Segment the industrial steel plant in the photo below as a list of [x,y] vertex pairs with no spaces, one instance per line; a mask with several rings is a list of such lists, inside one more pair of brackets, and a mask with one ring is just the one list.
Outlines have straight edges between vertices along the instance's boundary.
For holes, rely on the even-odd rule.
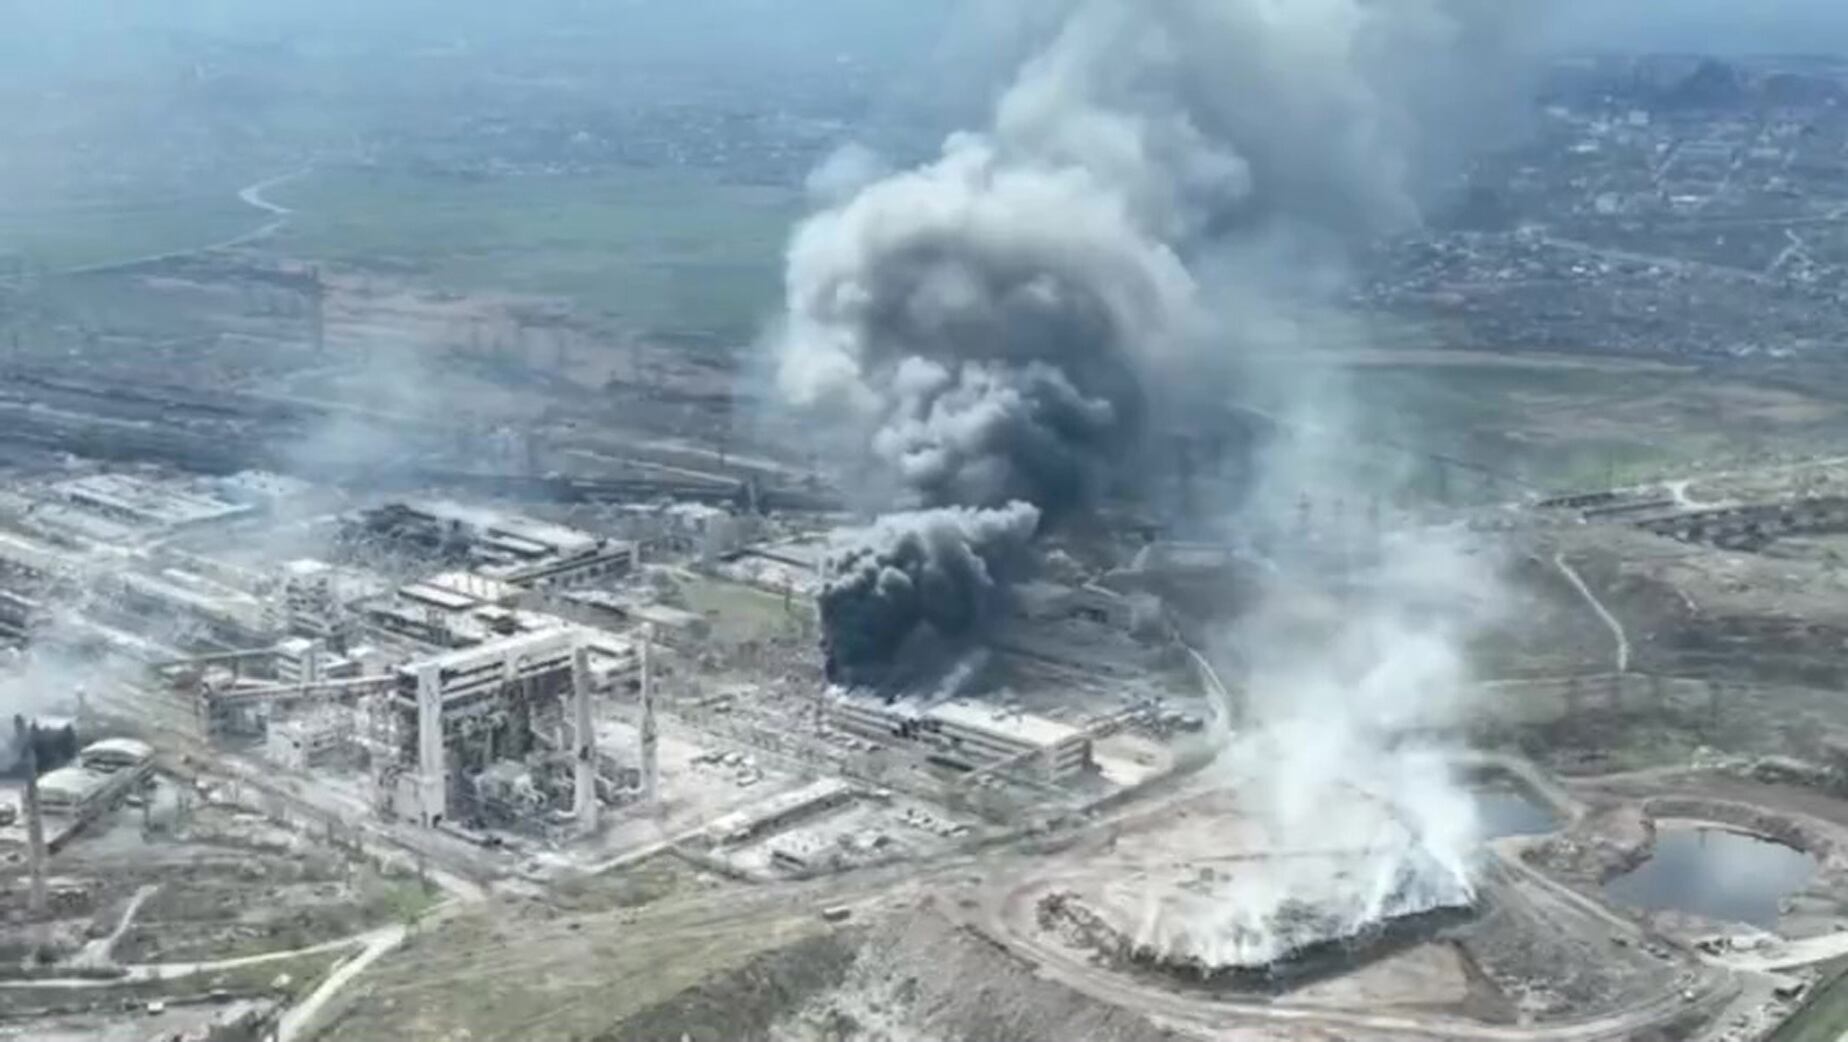
[[1721,16],[1444,0],[1070,0],[1002,5],[848,0],[489,4],[125,5],[71,0],[1,32],[0,303],[0,1041],[1148,1042],[1297,1039],[1800,1042],[1848,1033],[1848,386],[1839,361],[1848,278],[1848,72],[1848,24],[1778,4],[1751,31],[1803,33],[1798,57]]

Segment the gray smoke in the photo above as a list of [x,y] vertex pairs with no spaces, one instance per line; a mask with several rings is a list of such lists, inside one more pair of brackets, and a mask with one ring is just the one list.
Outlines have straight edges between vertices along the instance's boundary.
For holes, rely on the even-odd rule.
[[1283,225],[1343,236],[1400,228],[1418,219],[1413,185],[1425,149],[1414,115],[1440,104],[1490,5],[1456,0],[1073,0],[1057,35],[1003,94],[988,131],[952,135],[938,161],[875,182],[803,224],[789,251],[786,325],[777,343],[780,387],[789,401],[835,420],[898,486],[892,492],[911,506],[997,505],[1020,497],[1056,516],[1091,503],[1142,434],[1152,394],[1226,343],[1195,274],[1214,253]]
[[973,632],[997,607],[1008,572],[1018,566],[1039,526],[1040,511],[1017,501],[997,510],[954,507],[890,516],[856,534],[833,555],[828,566],[831,580],[819,600],[830,679],[847,682],[865,679],[868,670],[890,661],[902,642],[923,623],[947,638],[958,638]]
[[[1070,0],[1055,4],[1058,29],[1003,94],[985,131],[952,135],[934,163],[872,182],[800,227],[788,252],[786,320],[774,347],[781,393],[835,444],[861,454],[880,501],[907,509],[1032,503],[1048,525],[1093,505],[1136,459],[1148,421],[1177,387],[1195,394],[1239,341],[1239,317],[1222,311],[1237,294],[1202,287],[1231,251],[1284,234],[1317,240],[1372,236],[1418,220],[1413,185],[1426,150],[1414,117],[1453,95],[1453,67],[1470,51],[1488,12],[1506,13],[1502,0]],[[912,594],[880,594],[891,570],[872,552],[846,560],[827,596],[828,643],[844,661],[896,649],[920,613],[903,607]],[[889,546],[908,531],[912,543],[966,562],[987,559],[983,545],[943,546],[968,527],[929,513],[884,519],[870,541]],[[949,605],[981,601],[994,577],[969,570],[946,572],[985,585],[944,593]]]

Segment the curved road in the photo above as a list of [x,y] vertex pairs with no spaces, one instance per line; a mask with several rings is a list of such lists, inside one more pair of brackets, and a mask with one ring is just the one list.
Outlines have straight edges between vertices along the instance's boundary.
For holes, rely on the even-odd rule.
[[71,961],[71,965],[83,967],[103,967],[111,964],[111,953],[115,946],[131,927],[142,905],[160,889],[158,883],[138,887],[127,905],[114,929],[105,936],[89,941]]
[[296,1042],[328,1002],[353,979],[403,942],[409,931],[401,924],[374,930],[363,938],[365,949],[356,957],[347,961],[326,978],[312,993],[286,1011],[281,1018],[275,1038],[277,1042]]
[[266,212],[278,218],[285,218],[295,211],[269,200],[262,194],[269,189],[300,178],[309,172],[309,168],[303,168],[298,170],[254,183],[239,190],[237,194],[238,198],[248,205]]
[[1561,573],[1601,619],[1614,636],[1616,644],[1616,672],[1621,675],[1628,672],[1631,650],[1627,636],[1620,622],[1596,596],[1577,571],[1570,566],[1562,552],[1554,555],[1553,562]]
[[1040,975],[1109,1004],[1210,1030],[1236,1019],[1344,1031],[1384,1032],[1394,1036],[1461,1042],[1619,1042],[1675,1021],[1696,1010],[1716,1011],[1732,1000],[1739,988],[1735,975],[1720,968],[1710,969],[1692,982],[1682,982],[1647,1001],[1600,1016],[1535,1024],[1493,1024],[1439,1015],[1399,1014],[1298,1006],[1266,1001],[1208,999],[1148,986],[1013,928],[1012,922],[1033,922],[1034,908],[1020,906],[1039,891],[1032,886],[1015,889],[988,903],[968,926],[1034,963]]
[[331,951],[362,944],[370,944],[381,934],[402,927],[388,927],[335,939],[300,948],[265,952],[227,959],[187,962],[141,963],[123,964],[121,976],[95,977],[25,978],[0,980],[0,990],[14,988],[43,988],[72,989],[111,988],[127,983],[170,980],[206,973],[213,973]]
[[0,280],[0,286],[18,286],[30,279],[92,274],[134,267],[236,247],[271,236],[284,227],[293,211],[267,199],[263,193],[269,189],[302,177],[310,172],[311,167],[304,168],[264,179],[244,187],[236,193],[239,200],[265,213],[268,219],[258,227],[227,239],[205,245],[128,258],[93,263]]

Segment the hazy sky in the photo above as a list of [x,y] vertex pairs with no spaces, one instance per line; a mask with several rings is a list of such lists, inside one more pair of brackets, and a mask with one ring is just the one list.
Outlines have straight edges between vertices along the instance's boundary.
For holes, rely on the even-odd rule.
[[1563,47],[1623,50],[1690,51],[1721,53],[1848,53],[1848,3],[1843,0],[1553,0],[1556,8],[1547,19],[1551,41]]
[[[120,61],[178,38],[350,45],[467,40],[474,45],[510,45],[525,37],[590,33],[609,44],[613,57],[652,53],[676,60],[826,59],[844,50],[884,53],[926,51],[938,46],[953,25],[966,37],[974,24],[995,31],[1029,11],[1059,6],[1059,0],[507,0],[59,0],[9,5],[9,32],[0,36],[0,60],[51,64],[65,72],[86,59]],[[1660,50],[1848,52],[1848,0],[1500,0],[1540,8],[1543,38],[1557,47]]]

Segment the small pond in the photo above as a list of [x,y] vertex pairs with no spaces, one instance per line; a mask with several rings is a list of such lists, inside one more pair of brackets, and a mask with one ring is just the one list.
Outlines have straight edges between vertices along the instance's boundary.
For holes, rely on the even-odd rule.
[[1779,902],[1802,887],[1817,870],[1817,862],[1807,854],[1777,842],[1718,828],[1677,828],[1660,831],[1652,856],[1637,868],[1609,882],[1605,894],[1615,903],[1645,910],[1675,910],[1715,920],[1748,924],[1766,929],[1776,928]]
[[1509,784],[1480,788],[1474,791],[1480,834],[1485,841],[1514,836],[1537,835],[1551,832],[1559,827],[1558,819],[1551,809],[1527,793],[1525,789]]

